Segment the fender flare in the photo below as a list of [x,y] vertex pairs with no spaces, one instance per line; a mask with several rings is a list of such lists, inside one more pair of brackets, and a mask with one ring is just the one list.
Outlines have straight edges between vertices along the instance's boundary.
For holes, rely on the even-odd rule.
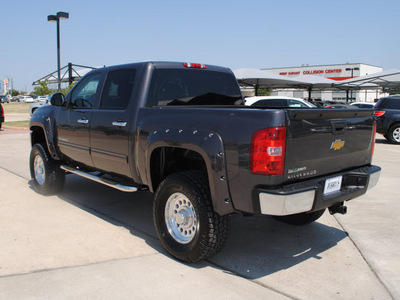
[[31,133],[31,146],[33,146],[35,142],[35,134],[34,129],[39,127],[42,131],[45,138],[46,144],[50,154],[54,160],[60,160],[60,158],[56,149],[55,138],[55,124],[54,119],[49,116],[39,116],[33,115],[31,119],[29,127],[30,127]]
[[232,204],[231,200],[226,167],[226,158],[222,139],[218,133],[201,130],[191,129],[184,129],[164,128],[150,132],[147,139],[147,146],[145,155],[146,167],[146,179],[151,190],[153,190],[150,171],[150,162],[153,151],[161,147],[173,147],[191,150],[199,154],[203,159],[206,165],[211,196],[214,210],[220,215],[224,215],[229,214],[235,211]]

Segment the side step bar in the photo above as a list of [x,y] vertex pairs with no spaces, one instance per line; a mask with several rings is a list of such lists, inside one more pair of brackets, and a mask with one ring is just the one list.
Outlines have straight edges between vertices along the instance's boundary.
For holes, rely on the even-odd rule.
[[97,182],[124,192],[135,192],[139,189],[137,187],[122,185],[118,183],[111,180],[102,178],[82,171],[78,170],[74,168],[63,165],[59,167],[63,170],[77,175]]

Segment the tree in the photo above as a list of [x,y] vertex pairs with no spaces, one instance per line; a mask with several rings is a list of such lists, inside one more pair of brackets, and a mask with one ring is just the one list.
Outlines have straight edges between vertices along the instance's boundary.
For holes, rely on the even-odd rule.
[[272,94],[272,90],[270,89],[265,89],[259,88],[261,89],[257,89],[257,95],[255,96],[270,96]]
[[48,82],[46,81],[41,81],[40,83],[39,81],[39,86],[36,86],[33,91],[35,95],[37,95],[41,96],[48,95],[52,94],[54,92],[49,88],[48,87]]
[[14,89],[11,89],[9,93],[10,93],[12,97],[16,96],[20,94],[20,92]]
[[400,94],[400,87],[398,88],[390,89],[389,92],[390,95],[395,95]]
[[71,84],[66,88],[62,89],[61,92],[65,95],[69,94],[68,93],[74,86],[77,82],[75,82]]

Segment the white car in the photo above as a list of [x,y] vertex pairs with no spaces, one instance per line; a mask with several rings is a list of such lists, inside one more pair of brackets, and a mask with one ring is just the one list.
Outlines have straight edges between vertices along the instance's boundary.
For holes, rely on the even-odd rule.
[[28,103],[33,103],[34,101],[34,99],[32,97],[28,96],[20,96],[19,98],[19,102]]
[[48,96],[34,96],[34,102],[46,102],[48,98]]
[[39,108],[43,106],[50,105],[49,100],[48,101],[47,97],[45,101],[35,102],[37,103],[32,103],[30,106],[29,112],[31,116],[32,116],[35,111]]
[[296,108],[316,108],[316,106],[312,104],[305,100],[298,98],[279,96],[257,96],[253,97],[249,97],[245,98],[245,105],[249,106],[272,107],[278,107],[285,108],[283,107]]

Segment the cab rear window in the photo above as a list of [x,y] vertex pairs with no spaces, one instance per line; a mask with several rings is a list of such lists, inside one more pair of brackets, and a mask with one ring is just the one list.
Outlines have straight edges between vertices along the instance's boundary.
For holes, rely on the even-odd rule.
[[235,78],[232,74],[227,73],[201,70],[175,69],[156,69],[153,73],[147,101],[147,106],[193,105],[233,105],[242,102],[242,96],[239,87]]

